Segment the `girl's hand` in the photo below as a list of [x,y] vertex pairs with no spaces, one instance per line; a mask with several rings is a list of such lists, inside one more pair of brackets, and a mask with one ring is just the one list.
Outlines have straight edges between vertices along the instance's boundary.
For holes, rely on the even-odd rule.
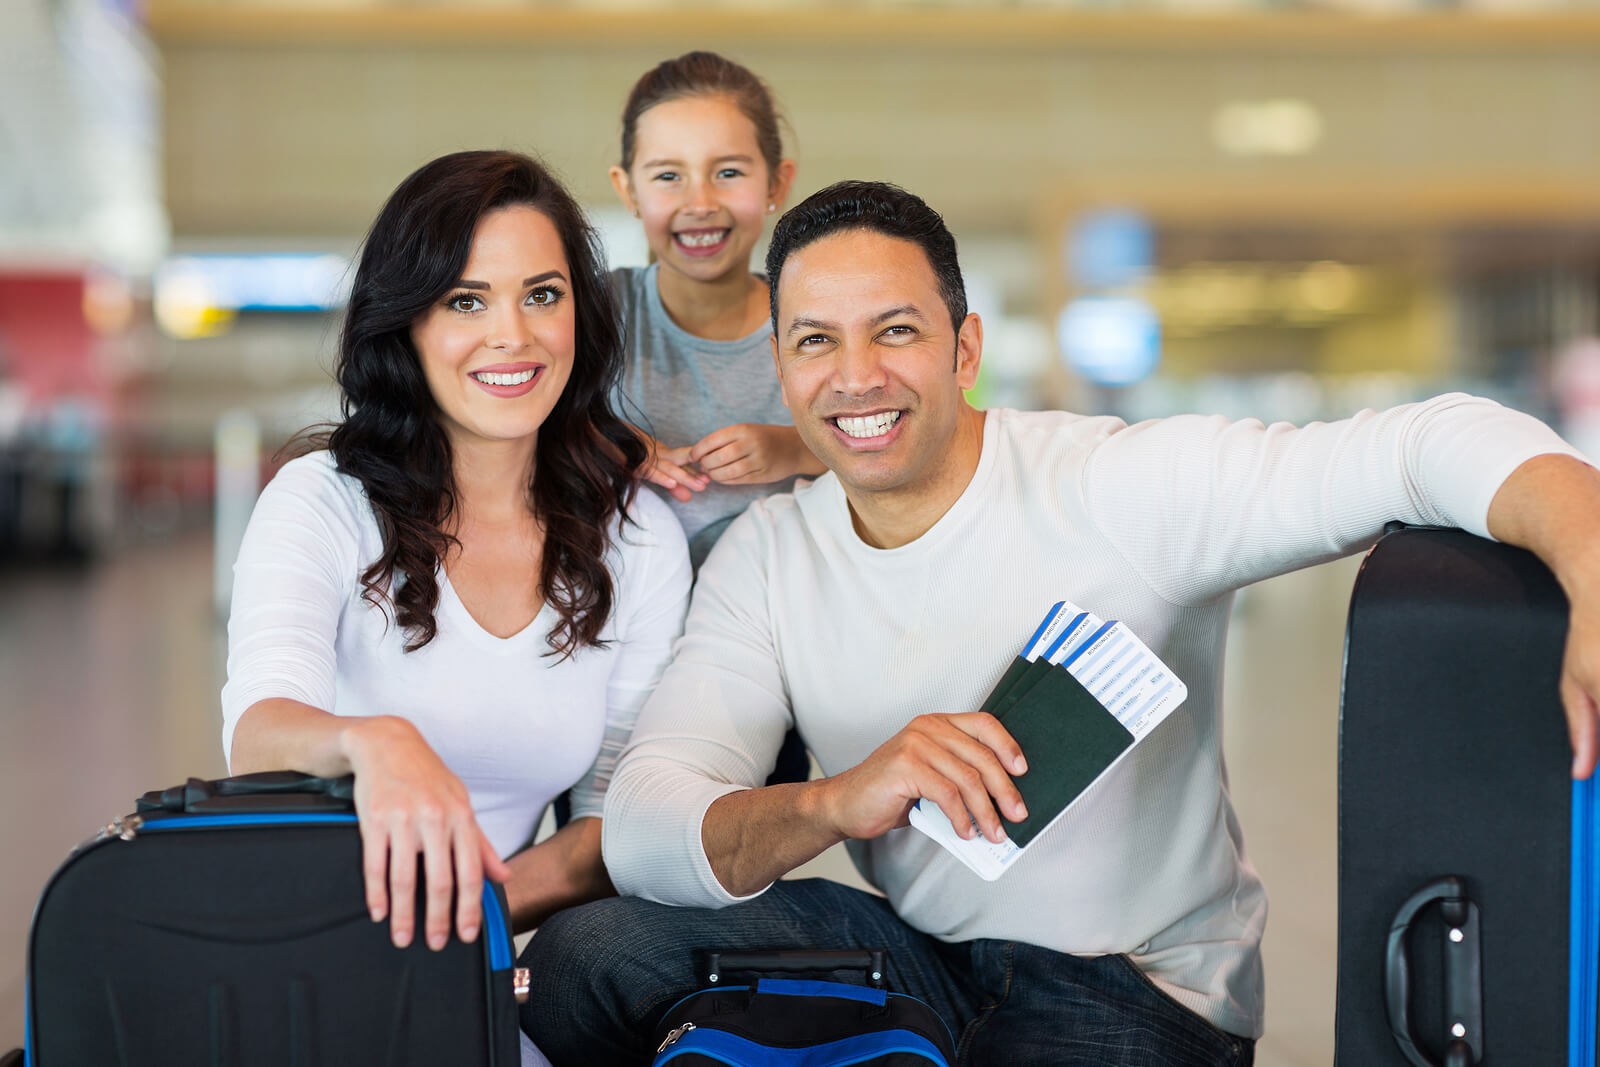
[[409,721],[389,715],[359,720],[347,734],[346,747],[355,779],[355,801],[363,844],[363,866],[368,909],[374,921],[390,918],[392,942],[405,948],[413,939],[419,859],[426,889],[423,929],[428,946],[436,951],[447,943],[451,925],[451,899],[455,897],[455,927],[462,942],[474,941],[482,925],[481,900],[484,877],[503,883],[511,874],[476,823],[466,786],[449,770]]
[[702,491],[710,484],[707,477],[689,468],[691,446],[668,448],[649,435],[635,428],[635,432],[649,449],[649,456],[638,472],[640,477],[665,489],[679,502],[689,502],[694,492]]
[[801,441],[793,426],[742,423],[721,428],[707,435],[688,450],[687,459],[698,464],[712,480],[725,484],[763,484],[780,481],[798,474],[821,474],[823,467]]

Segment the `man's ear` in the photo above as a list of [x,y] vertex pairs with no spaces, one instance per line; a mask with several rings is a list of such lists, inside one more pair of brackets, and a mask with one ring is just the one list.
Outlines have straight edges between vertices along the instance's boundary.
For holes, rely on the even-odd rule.
[[977,313],[969,311],[957,334],[955,361],[955,370],[959,385],[963,391],[972,389],[976,383],[982,356],[982,323]]
[[775,369],[780,383],[780,397],[785,407],[789,408],[789,401],[787,397],[786,386],[781,360],[779,356],[777,339],[775,331],[769,339],[771,352]]
[[632,190],[631,180],[626,170],[620,166],[614,165],[609,168],[608,175],[615,191],[624,208],[637,217],[638,211]]

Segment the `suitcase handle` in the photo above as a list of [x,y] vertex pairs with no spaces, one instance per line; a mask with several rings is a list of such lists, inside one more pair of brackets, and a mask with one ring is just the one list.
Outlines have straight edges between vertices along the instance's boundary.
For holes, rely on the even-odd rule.
[[319,810],[353,811],[353,776],[328,779],[287,771],[269,771],[214,780],[189,778],[185,784],[158,791],[147,792],[137,803],[137,810],[142,813],[156,811],[178,813],[248,811],[262,811],[260,802],[229,803],[230,799],[292,794],[315,796],[325,801],[315,804]]
[[881,988],[885,985],[885,960],[888,950],[876,948],[856,950],[763,950],[738,952],[710,951],[705,953],[707,984],[716,985],[728,971],[772,971],[788,973],[825,972],[839,970],[864,970],[870,987]]
[[[1392,1037],[1413,1067],[1469,1067],[1482,1061],[1483,1048],[1482,978],[1478,910],[1467,894],[1463,878],[1447,875],[1422,886],[1403,903],[1391,922],[1386,951],[1385,991]],[[1445,1053],[1442,1063],[1428,1058],[1419,1047],[1411,1022],[1411,969],[1407,936],[1421,909],[1437,902],[1449,929],[1444,949]]]

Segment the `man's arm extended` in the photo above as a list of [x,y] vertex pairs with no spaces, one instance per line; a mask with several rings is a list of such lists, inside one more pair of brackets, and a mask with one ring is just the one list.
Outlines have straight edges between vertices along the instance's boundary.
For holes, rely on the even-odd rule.
[[1514,470],[1492,499],[1488,514],[1488,531],[1499,540],[1531,550],[1550,568],[1568,596],[1571,614],[1560,687],[1574,753],[1572,776],[1585,779],[1595,771],[1600,745],[1597,711],[1600,707],[1600,471],[1570,456],[1551,454],[1532,457]]

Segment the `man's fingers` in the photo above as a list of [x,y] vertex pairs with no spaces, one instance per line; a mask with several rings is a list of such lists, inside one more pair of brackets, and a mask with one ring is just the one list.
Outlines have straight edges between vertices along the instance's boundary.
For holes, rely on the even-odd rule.
[[1021,748],[995,716],[987,712],[975,712],[950,716],[946,719],[957,728],[982,743],[994,752],[1011,774],[1019,775],[1027,773],[1027,763]]
[[[977,775],[986,798],[992,797],[995,806],[1014,822],[1027,816],[1025,804],[1002,758],[1014,767],[1021,756],[1020,749],[999,723],[985,712],[969,716],[931,716],[927,727],[953,759],[959,760]],[[1011,749],[1011,755],[1003,757],[995,748],[1003,743]],[[943,772],[957,778],[946,766]],[[989,741],[978,737],[981,732]]]
[[1576,779],[1587,779],[1594,773],[1600,751],[1600,725],[1597,721],[1596,702],[1572,675],[1563,675],[1560,692],[1568,723],[1570,740],[1573,750],[1572,776]]

